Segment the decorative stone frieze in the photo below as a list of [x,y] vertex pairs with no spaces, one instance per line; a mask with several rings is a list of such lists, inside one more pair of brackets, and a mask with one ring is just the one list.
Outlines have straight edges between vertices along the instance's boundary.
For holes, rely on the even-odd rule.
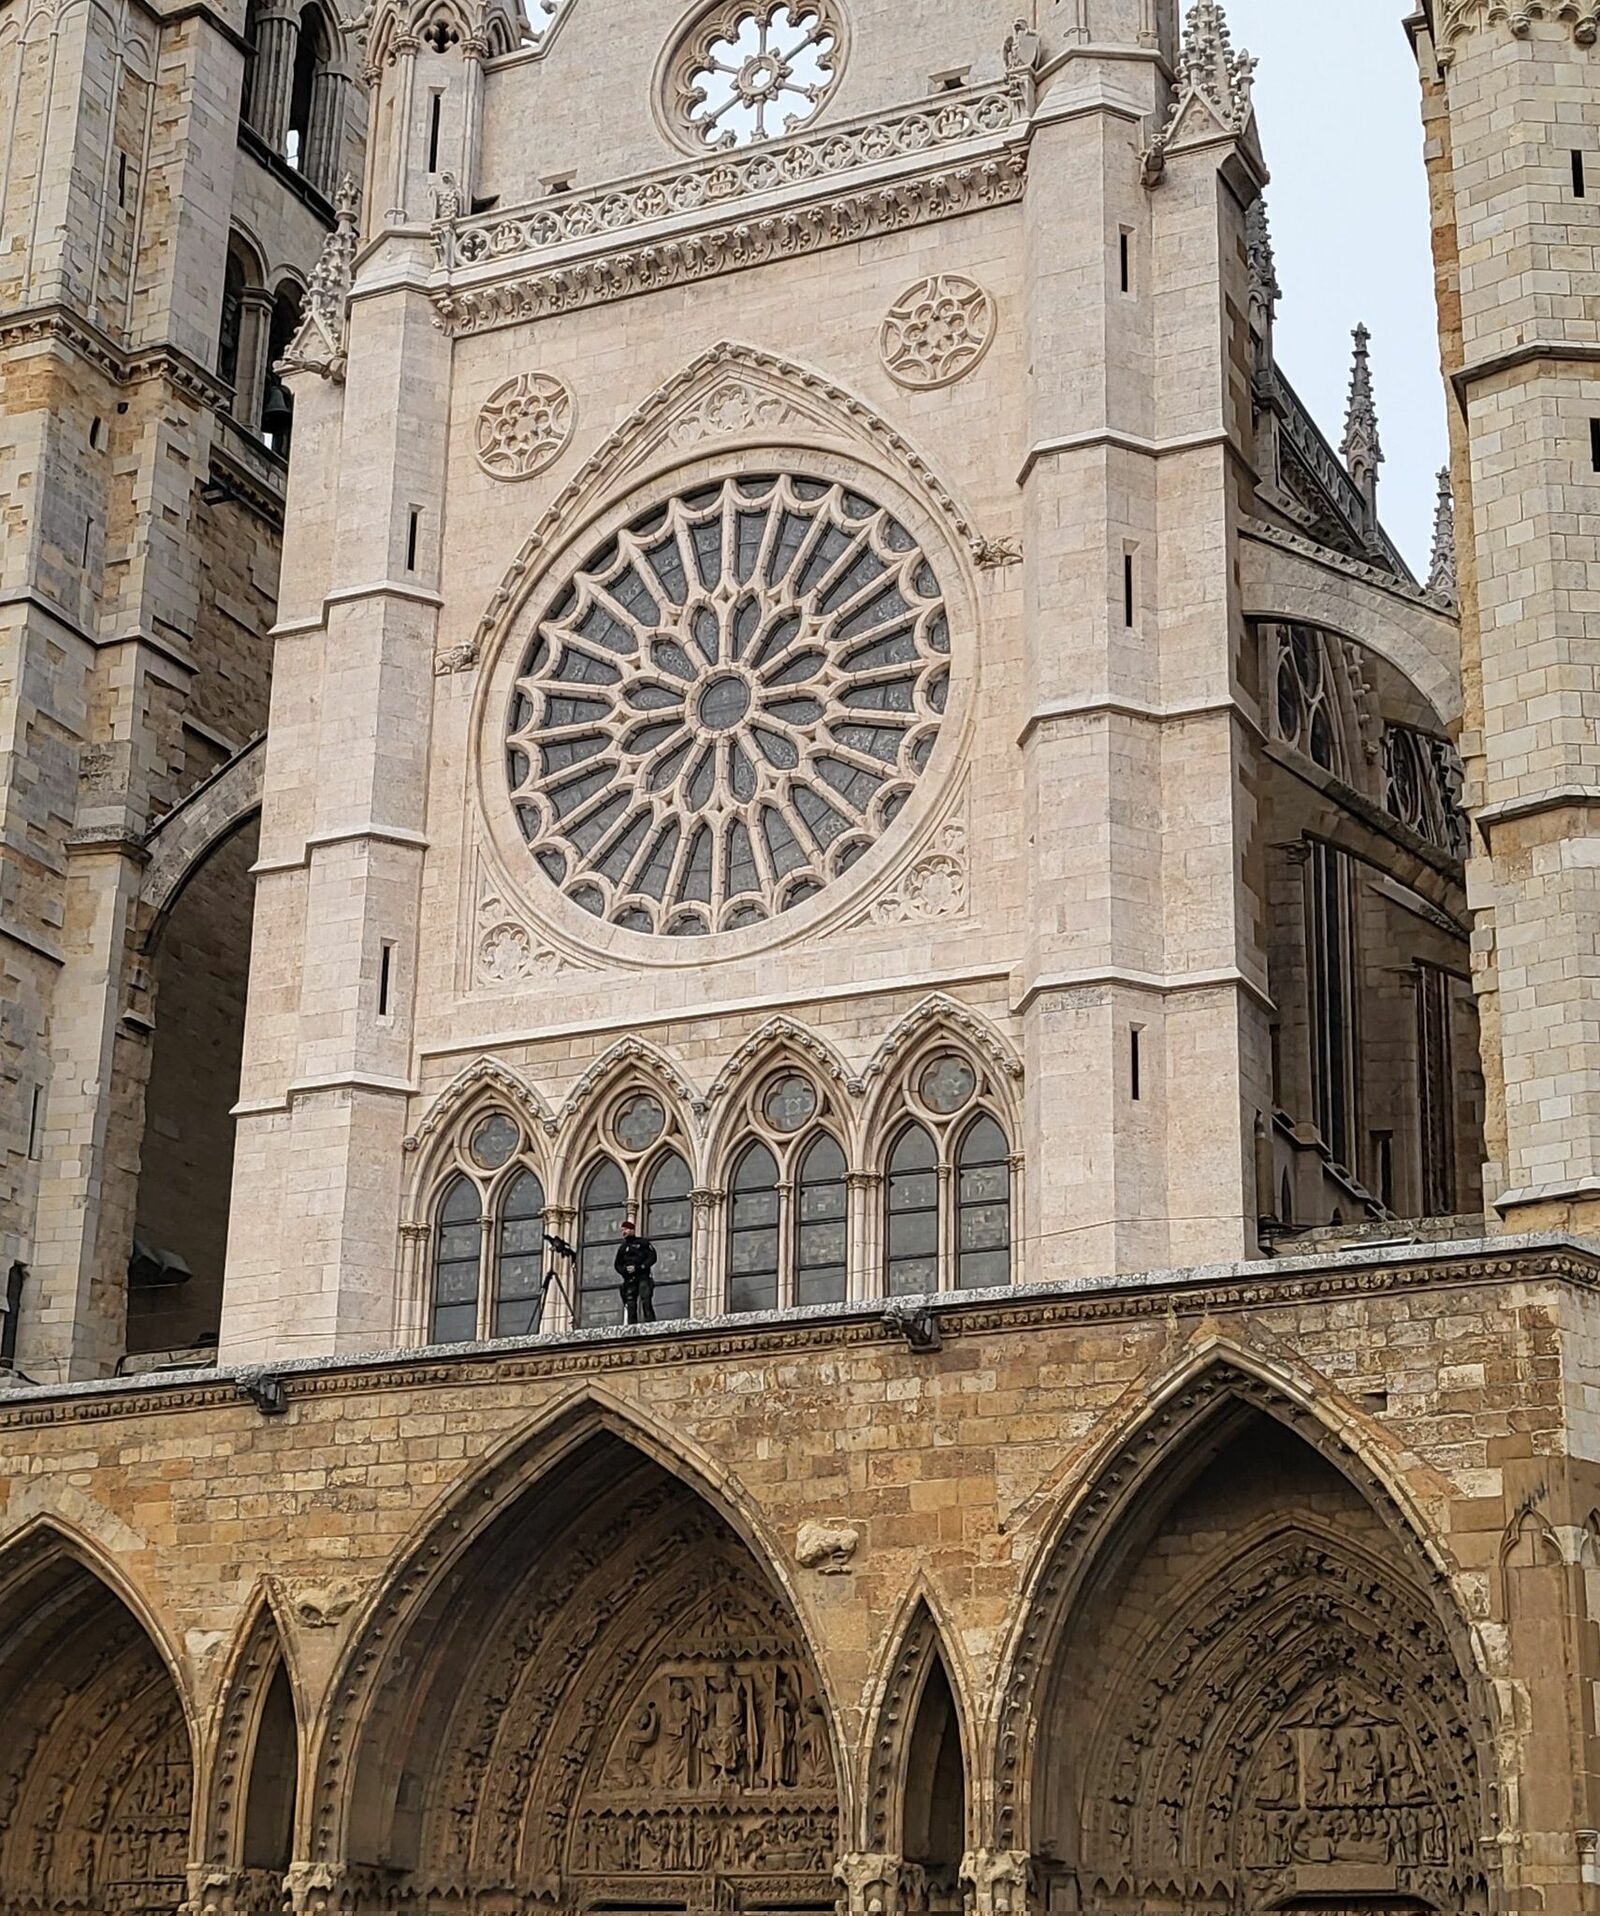
[[816,134],[626,180],[593,191],[555,195],[532,206],[443,222],[433,236],[441,265],[451,268],[479,267],[531,253],[610,240],[661,222],[700,216],[736,202],[837,181],[844,184],[852,172],[932,155],[942,150],[1003,135],[1025,124],[1031,107],[1031,85],[1019,75],[1002,84],[976,88]]
[[886,233],[1020,200],[1026,183],[1026,158],[1018,151],[756,218],[735,221],[687,236],[542,271],[520,273],[493,284],[447,288],[433,295],[443,330],[456,337],[604,303],[865,240]]
[[1447,68],[1455,62],[1460,42],[1474,30],[1501,24],[1516,38],[1529,38],[1535,20],[1548,20],[1568,25],[1578,46],[1593,46],[1600,35],[1600,5],[1594,0],[1441,0],[1436,22],[1435,46],[1440,65]]

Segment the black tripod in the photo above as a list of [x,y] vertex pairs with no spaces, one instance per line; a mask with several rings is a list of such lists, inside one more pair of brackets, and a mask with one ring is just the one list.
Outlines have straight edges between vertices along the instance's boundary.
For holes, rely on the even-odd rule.
[[543,1318],[550,1293],[553,1289],[565,1299],[569,1313],[569,1323],[575,1327],[579,1319],[573,1280],[579,1254],[576,1248],[559,1236],[546,1232],[543,1241],[557,1259],[563,1260],[565,1268],[560,1268],[553,1262],[547,1267],[542,1280],[539,1304],[533,1328],[536,1335],[543,1330]]

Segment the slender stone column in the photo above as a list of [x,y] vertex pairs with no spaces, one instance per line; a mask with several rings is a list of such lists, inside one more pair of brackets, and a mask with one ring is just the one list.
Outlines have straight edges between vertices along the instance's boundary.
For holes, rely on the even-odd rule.
[[266,288],[249,288],[241,295],[237,371],[232,416],[240,426],[251,432],[259,432],[267,377],[273,300]]
[[298,15],[285,9],[261,12],[257,20],[257,36],[247,121],[274,152],[283,153],[286,143],[299,33]]
[[336,190],[350,82],[343,74],[331,68],[321,68],[313,80],[310,121],[305,152],[301,164],[303,174],[314,187],[331,199]]

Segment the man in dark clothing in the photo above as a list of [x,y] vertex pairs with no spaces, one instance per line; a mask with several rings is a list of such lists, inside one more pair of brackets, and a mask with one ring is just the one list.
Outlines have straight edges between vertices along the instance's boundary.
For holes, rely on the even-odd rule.
[[623,1236],[615,1257],[615,1269],[620,1279],[625,1324],[655,1322],[653,1304],[654,1282],[652,1274],[657,1261],[657,1253],[650,1241],[637,1234],[636,1220],[629,1218],[622,1223]]

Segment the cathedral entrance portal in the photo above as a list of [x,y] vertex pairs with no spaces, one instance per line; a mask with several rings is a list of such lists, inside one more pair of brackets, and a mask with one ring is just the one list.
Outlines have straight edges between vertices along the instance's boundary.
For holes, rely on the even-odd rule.
[[1070,1880],[1083,1910],[1118,1916],[1153,1910],[1299,1912],[1304,1916],[1424,1916],[1431,1911],[1475,1912],[1488,1906],[1476,1860],[1481,1796],[1470,1693],[1445,1627],[1384,1520],[1335,1465],[1273,1418],[1238,1401],[1223,1408],[1187,1454],[1170,1455],[1099,1545],[1054,1658],[1041,1724],[1033,1849],[1047,1875]]
[[841,1809],[828,1710],[793,1611],[741,1537],[688,1486],[617,1437],[594,1436],[485,1527],[402,1628],[400,1643],[364,1700],[348,1697],[362,1717],[349,1827],[349,1867],[376,1871],[423,1897],[452,1892],[550,1898],[569,1909],[831,1909]]

